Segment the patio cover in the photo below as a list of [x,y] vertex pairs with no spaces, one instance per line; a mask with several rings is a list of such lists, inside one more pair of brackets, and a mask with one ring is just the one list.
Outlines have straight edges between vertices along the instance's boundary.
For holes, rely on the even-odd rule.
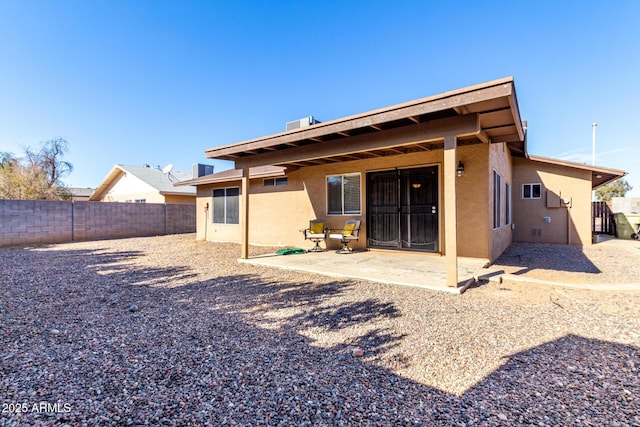
[[[392,106],[263,137],[219,147],[210,148],[204,152],[208,158],[234,161],[237,168],[273,165],[297,167],[407,153],[423,150],[443,149],[443,134],[455,127],[465,127],[464,131],[457,134],[459,145],[477,142],[506,142],[514,153],[526,156],[525,129],[520,118],[513,79],[509,77]],[[416,140],[415,132],[421,133],[422,137]]]

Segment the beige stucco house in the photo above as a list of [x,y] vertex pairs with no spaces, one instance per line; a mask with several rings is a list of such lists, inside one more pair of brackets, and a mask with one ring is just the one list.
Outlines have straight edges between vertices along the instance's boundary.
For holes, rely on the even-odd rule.
[[[248,244],[310,246],[300,231],[314,218],[326,218],[331,228],[340,229],[349,218],[362,220],[359,242],[354,245],[356,249],[410,251],[446,256],[448,285],[457,286],[457,256],[476,257],[493,261],[514,241],[591,245],[591,190],[624,175],[623,171],[529,155],[526,145],[526,123],[521,120],[513,78],[505,78],[409,102],[263,137],[206,150],[208,158],[234,161],[236,169],[185,181],[179,185],[197,185],[197,238],[242,243],[241,258],[248,258]],[[339,247],[337,242],[328,241],[327,245]]]
[[159,168],[154,168],[150,166],[137,166],[116,164],[89,197],[89,201],[147,203],[188,204],[196,203],[196,187],[187,186],[175,187],[175,183],[193,178],[192,173],[177,171],[164,172]]

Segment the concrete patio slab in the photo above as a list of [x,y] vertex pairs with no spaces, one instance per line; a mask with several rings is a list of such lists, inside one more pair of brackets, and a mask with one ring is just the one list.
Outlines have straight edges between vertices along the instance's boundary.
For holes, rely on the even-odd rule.
[[446,274],[445,257],[437,255],[386,251],[382,252],[374,251],[365,251],[348,254],[338,254],[333,251],[280,256],[275,254],[258,256],[238,261],[250,264],[271,267],[301,271],[348,279],[367,280],[381,283],[435,290],[458,294],[464,292],[474,281],[474,277],[478,271],[488,264],[488,260],[475,258],[458,258],[458,288],[448,287],[446,283]]

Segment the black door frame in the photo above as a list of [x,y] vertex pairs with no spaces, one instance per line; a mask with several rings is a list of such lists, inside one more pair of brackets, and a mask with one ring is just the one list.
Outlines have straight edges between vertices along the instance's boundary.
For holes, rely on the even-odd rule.
[[[366,172],[367,239],[367,247],[395,250],[414,251],[434,253],[439,253],[439,230],[440,226],[439,209],[440,196],[439,171],[440,167],[436,164]],[[431,200],[424,199],[426,203],[411,205],[412,190],[409,186],[410,181],[419,177],[425,178],[422,185],[431,186],[430,191],[423,187],[422,191],[428,191],[421,197],[428,197],[429,193]],[[387,183],[379,183],[385,186],[387,193],[383,194],[373,195],[372,180],[375,177],[387,178]],[[425,242],[413,241],[413,234],[427,238]],[[430,172],[433,177],[431,180],[423,174]],[[374,199],[382,205],[372,206]],[[418,187],[413,187],[418,191]]]

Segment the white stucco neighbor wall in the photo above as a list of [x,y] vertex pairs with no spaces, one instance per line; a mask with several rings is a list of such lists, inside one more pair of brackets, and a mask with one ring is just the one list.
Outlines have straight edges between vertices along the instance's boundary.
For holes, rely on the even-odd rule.
[[132,194],[137,193],[143,193],[151,191],[158,191],[151,186],[140,179],[130,174],[124,173],[118,180],[110,189],[107,194],[107,196],[116,196]]

